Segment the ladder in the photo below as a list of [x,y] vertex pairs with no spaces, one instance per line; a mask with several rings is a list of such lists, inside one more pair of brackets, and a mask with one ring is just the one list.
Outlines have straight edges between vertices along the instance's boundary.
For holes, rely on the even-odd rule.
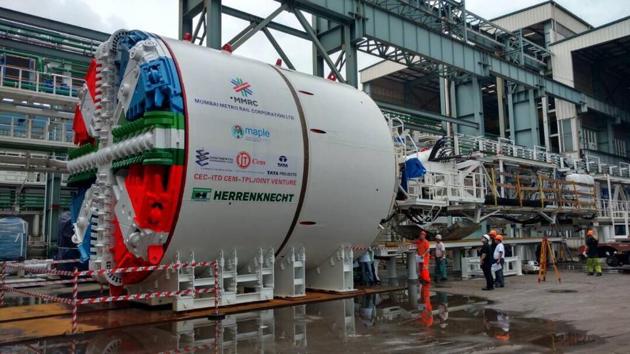
[[629,224],[630,218],[630,212],[627,210],[617,210],[612,212],[611,218],[612,222],[613,235],[615,240],[624,240],[629,238],[630,234]]

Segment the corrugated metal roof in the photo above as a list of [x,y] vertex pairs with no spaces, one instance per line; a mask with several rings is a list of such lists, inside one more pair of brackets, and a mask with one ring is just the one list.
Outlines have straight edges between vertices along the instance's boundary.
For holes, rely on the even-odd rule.
[[489,20],[494,22],[494,21],[518,14],[541,6],[548,5],[552,5],[559,9],[580,22],[584,25],[589,28],[593,28],[593,26],[583,19],[567,9],[556,2],[552,0],[547,0],[549,1],[544,1],[540,3],[518,10],[499,16]]
[[[560,40],[549,45],[552,46],[556,46],[563,43],[571,41],[575,43],[583,41],[587,38],[593,42],[587,46],[598,44],[607,40],[611,40],[625,36],[623,33],[630,31],[630,15],[617,20],[589,30],[572,37]],[[602,40],[599,42],[594,42],[596,40],[595,36],[601,36]],[[623,22],[629,22],[626,24]],[[570,46],[576,46],[574,44]]]
[[546,1],[546,2],[517,11],[510,14],[493,19],[491,21],[502,27],[512,31],[532,26],[536,24],[548,21],[552,19],[563,26],[576,33],[581,33],[592,28],[592,26],[552,1]]

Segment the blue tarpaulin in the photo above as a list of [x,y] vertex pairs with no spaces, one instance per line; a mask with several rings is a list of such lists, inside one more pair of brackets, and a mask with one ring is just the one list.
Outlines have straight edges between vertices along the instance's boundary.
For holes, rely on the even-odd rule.
[[27,231],[28,225],[23,219],[16,217],[8,217],[0,219],[0,261],[14,261],[23,260],[26,256]]
[[401,180],[401,185],[404,190],[407,191],[407,182],[409,179],[421,177],[426,173],[426,169],[418,158],[413,157],[406,160],[404,169],[402,173]]

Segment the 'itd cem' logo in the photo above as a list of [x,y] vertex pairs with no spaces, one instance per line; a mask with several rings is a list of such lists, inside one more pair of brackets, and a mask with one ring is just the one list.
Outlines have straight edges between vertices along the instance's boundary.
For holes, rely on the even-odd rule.
[[237,154],[236,158],[236,162],[240,169],[247,169],[250,165],[252,161],[252,157],[247,152],[243,151],[242,151]]
[[244,134],[244,132],[243,128],[239,125],[234,125],[231,130],[232,136],[237,139],[239,139],[243,138]]
[[234,92],[239,93],[244,97],[247,97],[254,94],[250,84],[247,82],[242,80],[242,79],[238,77],[236,78],[231,80],[233,87]]

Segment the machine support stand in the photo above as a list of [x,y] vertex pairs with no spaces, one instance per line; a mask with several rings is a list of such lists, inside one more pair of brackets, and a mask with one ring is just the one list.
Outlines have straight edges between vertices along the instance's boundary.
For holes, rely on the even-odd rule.
[[334,254],[330,256],[328,260],[308,272],[306,279],[308,288],[338,292],[345,292],[354,291],[353,272],[353,254],[352,247],[347,246],[340,246]]
[[305,250],[303,246],[298,248],[292,247],[286,255],[277,259],[275,265],[275,276],[274,295],[281,297],[298,297],[305,296]]
[[392,279],[396,279],[398,277],[397,274],[397,257],[395,256],[391,256],[393,257],[388,258],[387,268],[388,272],[388,278]]
[[413,281],[419,280],[418,279],[418,273],[417,269],[416,252],[414,251],[410,252],[407,252],[407,262],[408,276],[408,280]]

